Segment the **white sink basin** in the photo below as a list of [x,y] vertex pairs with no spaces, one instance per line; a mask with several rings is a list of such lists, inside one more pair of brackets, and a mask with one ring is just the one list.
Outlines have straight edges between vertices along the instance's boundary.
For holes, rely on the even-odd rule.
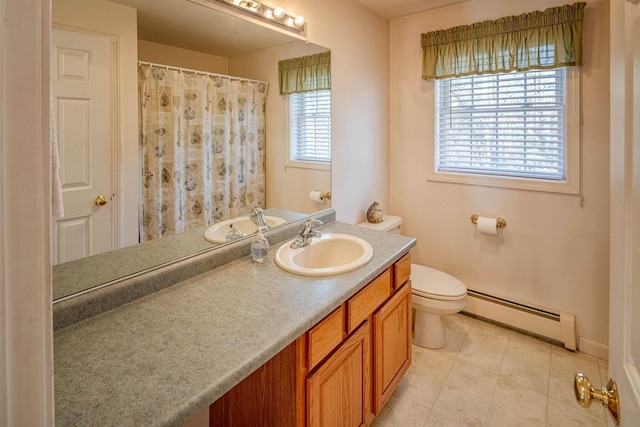
[[[244,236],[252,235],[258,231],[254,223],[250,220],[248,216],[243,216],[241,217],[234,218],[217,223],[210,227],[205,232],[205,239],[214,243],[226,243],[226,236],[229,234],[231,225],[233,222]],[[270,227],[282,224],[287,221],[283,218],[274,216],[265,216],[265,220]]]
[[295,274],[307,276],[332,276],[352,271],[367,264],[373,258],[373,249],[367,241],[355,236],[337,233],[327,233],[313,239],[311,243],[305,247],[294,249],[289,246],[295,239],[284,244],[277,251],[275,257],[276,264],[284,270]]

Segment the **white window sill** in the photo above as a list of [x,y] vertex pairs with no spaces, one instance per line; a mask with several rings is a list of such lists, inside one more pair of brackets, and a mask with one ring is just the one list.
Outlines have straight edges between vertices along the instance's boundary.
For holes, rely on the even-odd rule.
[[290,168],[305,169],[323,171],[331,171],[331,164],[322,162],[312,162],[292,161],[290,160],[285,163],[285,168]]
[[427,178],[427,181],[452,183],[513,189],[577,195],[581,193],[578,183],[579,179],[571,179],[563,181],[557,181],[500,176],[447,172],[439,172],[431,171]]

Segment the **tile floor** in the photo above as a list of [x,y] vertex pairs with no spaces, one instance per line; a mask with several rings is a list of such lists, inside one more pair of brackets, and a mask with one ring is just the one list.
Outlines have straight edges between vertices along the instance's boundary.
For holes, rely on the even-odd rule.
[[569,351],[560,346],[463,314],[455,314],[444,317],[447,334],[447,347],[435,350],[422,348],[414,345],[412,365],[383,410],[373,421],[372,427],[452,427],[463,426],[510,427],[555,426],[606,427],[606,414],[603,406],[596,402],[588,409],[581,408],[576,403],[573,390],[573,380],[576,372],[584,372],[597,387],[607,382],[607,361],[582,353]]

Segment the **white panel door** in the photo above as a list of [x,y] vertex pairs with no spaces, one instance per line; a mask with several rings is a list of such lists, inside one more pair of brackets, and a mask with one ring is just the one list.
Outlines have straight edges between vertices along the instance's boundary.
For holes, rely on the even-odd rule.
[[[640,366],[640,118],[640,8],[636,2],[624,0],[611,0],[611,211],[610,283],[609,374],[617,383],[620,400],[620,426],[640,426],[640,376],[638,370]],[[613,419],[609,418],[609,426],[614,425]]]
[[[114,142],[113,121],[114,80],[111,39],[104,37],[63,30],[54,29],[52,33],[52,90],[60,157],[60,171],[64,208],[64,217],[56,219],[53,228],[53,264],[65,262],[114,249],[114,232],[113,228],[114,208],[113,178],[114,174],[113,161]],[[106,202],[101,205],[95,199],[102,195]]]

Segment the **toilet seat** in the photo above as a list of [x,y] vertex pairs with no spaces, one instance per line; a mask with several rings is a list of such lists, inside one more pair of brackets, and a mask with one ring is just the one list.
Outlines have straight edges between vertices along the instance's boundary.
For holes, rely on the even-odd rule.
[[466,298],[466,294],[464,294],[456,296],[445,296],[433,294],[417,291],[412,289],[412,294],[417,297],[421,297],[435,300],[448,301],[456,301],[461,300]]
[[467,288],[462,282],[450,275],[441,271],[428,267],[415,264],[411,265],[412,291],[415,295],[433,299],[444,300],[458,300],[466,297],[467,292]]

